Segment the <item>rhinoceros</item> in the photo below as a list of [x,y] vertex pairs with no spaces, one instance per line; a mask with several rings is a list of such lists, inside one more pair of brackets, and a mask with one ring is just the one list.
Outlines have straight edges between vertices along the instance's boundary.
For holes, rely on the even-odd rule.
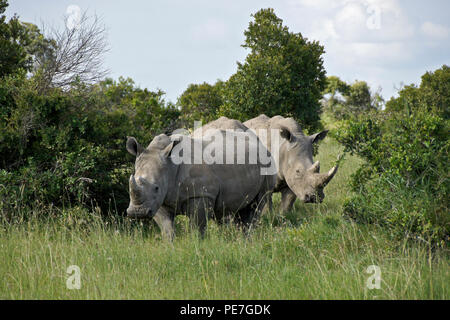
[[196,159],[195,150],[199,150],[204,153],[209,150],[211,155],[217,155],[223,152],[222,159],[227,159],[226,145],[233,142],[238,138],[246,140],[243,152],[249,160],[249,154],[260,148],[270,154],[264,146],[257,140],[248,139],[249,134],[236,132],[232,134],[221,131],[222,142],[218,139],[197,139],[187,136],[175,135],[170,137],[164,134],[155,137],[147,148],[143,148],[133,137],[129,137],[126,145],[127,149],[131,154],[136,156],[135,173],[129,179],[130,202],[127,212],[127,216],[133,218],[153,218],[160,228],[165,237],[172,239],[174,235],[174,215],[185,214],[189,216],[192,225],[197,227],[203,236],[208,218],[215,218],[220,222],[223,217],[233,216],[236,223],[243,225],[244,229],[248,230],[256,219],[264,206],[276,183],[276,173],[270,175],[261,173],[264,166],[259,160],[255,163],[236,164],[238,154],[234,153],[233,163],[228,164],[223,161],[208,161]]
[[[278,161],[277,166],[277,181],[273,192],[281,192],[282,196],[281,207],[283,212],[291,210],[297,196],[302,201],[306,203],[322,202],[324,198],[323,188],[327,185],[337,172],[338,166],[334,167],[326,173],[320,173],[320,165],[319,161],[313,163],[313,144],[325,138],[328,131],[324,131],[309,136],[305,136],[302,131],[299,124],[292,118],[285,118],[281,116],[275,116],[271,119],[264,114],[243,123],[226,117],[222,117],[205,125],[200,128],[195,130],[192,135],[197,137],[211,129],[230,129],[246,131],[250,129],[256,133],[261,139],[261,141],[274,156],[275,150],[272,149],[271,135],[270,133],[271,129],[279,131],[281,138],[278,145],[278,160],[275,156],[275,161]],[[267,204],[272,208],[272,201],[270,197]],[[266,132],[264,137],[260,135]]]
[[[320,173],[320,165],[319,161],[313,162],[313,144],[318,142],[326,137],[328,130],[323,131],[309,136],[304,135],[299,124],[292,118],[286,118],[278,115],[270,118],[263,114],[242,124],[253,130],[259,135],[260,129],[270,130],[271,129],[279,129],[282,139],[280,143],[278,152],[279,156],[277,182],[273,192],[281,192],[282,196],[281,205],[283,212],[291,210],[297,197],[302,201],[306,203],[313,203],[322,202],[324,198],[324,188],[336,174],[338,169],[338,164],[325,173]],[[271,136],[267,135],[266,146],[272,153]]]

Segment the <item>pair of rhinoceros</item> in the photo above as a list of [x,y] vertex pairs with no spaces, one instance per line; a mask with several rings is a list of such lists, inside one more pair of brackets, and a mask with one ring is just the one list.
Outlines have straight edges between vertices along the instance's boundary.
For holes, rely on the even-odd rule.
[[[257,218],[266,204],[272,209],[272,192],[282,192],[281,211],[290,211],[297,197],[305,203],[321,202],[324,197],[323,189],[337,172],[338,166],[333,167],[328,173],[320,173],[319,161],[313,163],[313,144],[323,139],[329,131],[325,131],[308,136],[304,135],[299,125],[294,119],[277,116],[271,118],[261,115],[244,123],[223,117],[211,122],[196,130],[189,136],[162,134],[154,138],[147,148],[142,148],[133,136],[128,138],[126,146],[127,150],[136,157],[135,174],[131,176],[129,181],[130,203],[126,216],[134,218],[153,218],[166,238],[172,239],[174,235],[174,220],[176,214],[185,214],[189,216],[192,225],[196,226],[203,236],[208,218],[214,218],[220,222],[229,217],[248,230]],[[221,156],[227,158],[227,151],[234,160],[233,164],[196,162],[193,154],[178,153],[193,161],[174,161],[174,153],[180,143],[203,150],[212,146],[217,150],[223,151]],[[274,172],[262,174],[262,170],[268,163],[261,158],[262,153],[256,150],[264,150],[270,155],[277,152],[277,159],[272,158],[276,165]],[[277,130],[280,138],[276,146],[272,146],[271,136],[266,134],[262,138],[261,131]],[[227,144],[233,145],[238,138],[244,138],[245,144],[240,153],[227,148]],[[252,152],[257,155],[256,161],[238,164],[237,158],[244,152],[247,160]],[[222,134],[222,139],[210,139],[211,132]]]

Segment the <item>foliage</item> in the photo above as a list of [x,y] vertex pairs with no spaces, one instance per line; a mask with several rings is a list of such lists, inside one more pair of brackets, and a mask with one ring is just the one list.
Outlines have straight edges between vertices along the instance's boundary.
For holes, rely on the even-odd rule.
[[342,81],[339,77],[335,76],[329,76],[328,78],[327,76],[326,86],[324,90],[324,94],[330,94],[331,98],[335,98],[337,94],[342,94],[340,95],[346,96],[350,95],[350,85],[349,85],[344,81]]
[[31,41],[26,28],[19,20],[15,14],[7,23],[4,13],[8,5],[7,0],[0,0],[0,78],[12,74],[22,71],[23,72],[30,71],[32,60],[27,48]]
[[224,115],[244,121],[263,113],[269,116],[280,115],[291,116],[298,120],[305,128],[316,129],[319,125],[320,102],[321,93],[325,86],[325,73],[322,56],[324,52],[323,48],[317,41],[309,41],[299,33],[290,32],[287,27],[282,25],[282,20],[275,15],[273,9],[262,9],[253,15],[254,21],[250,22],[248,29],[244,33],[246,38],[243,47],[251,50],[244,63],[238,63],[238,71],[230,77],[224,90],[224,103],[219,111],[219,115]]
[[168,130],[176,123],[179,112],[173,105],[165,103],[162,91],[153,92],[135,87],[132,80],[120,78],[118,82],[108,79],[92,86],[79,83],[67,91],[55,88],[42,94],[34,78],[28,79],[19,75],[6,78],[0,81],[0,116],[0,201],[3,213],[16,209],[17,205],[50,204],[57,206],[82,204],[90,206],[97,205],[104,209],[116,209],[121,213],[129,201],[125,187],[132,168],[132,158],[125,150],[126,136],[134,136],[144,143],[150,141],[155,134]]
[[441,68],[432,72],[428,72],[423,75],[419,88],[414,85],[405,86],[399,93],[399,98],[393,98],[386,103],[386,112],[406,112],[410,113],[414,111],[413,109],[420,107],[430,112],[441,114],[445,119],[449,119],[450,115],[450,67],[444,64]]
[[186,90],[181,95],[178,99],[177,106],[180,107],[181,114],[180,119],[184,127],[192,127],[195,120],[196,121],[201,121],[204,123],[214,120],[219,108],[223,104],[222,91],[225,83],[219,80],[213,85],[211,85],[205,82],[202,84],[190,84]]
[[[422,238],[437,244],[443,245],[450,235],[450,219],[448,212],[449,179],[447,167],[450,142],[448,138],[449,126],[447,98],[449,92],[439,92],[440,88],[448,87],[449,83],[436,86],[429,85],[438,83],[450,69],[444,67],[434,73],[426,73],[420,88],[408,87],[400,93],[400,98],[390,100],[388,112],[371,113],[352,120],[346,121],[344,126],[338,130],[336,137],[345,146],[346,150],[361,156],[367,162],[353,175],[352,184],[359,195],[346,204],[344,211],[355,219],[366,222],[375,222],[387,226],[398,234]],[[407,106],[399,107],[400,101],[406,101]],[[408,105],[412,101],[415,105]]]
[[326,95],[323,102],[325,111],[332,114],[337,120],[347,119],[360,114],[369,112],[375,110],[381,110],[384,101],[379,91],[372,93],[368,84],[364,81],[356,81],[352,84],[348,84],[335,76],[331,76],[327,78],[327,85],[322,94]]

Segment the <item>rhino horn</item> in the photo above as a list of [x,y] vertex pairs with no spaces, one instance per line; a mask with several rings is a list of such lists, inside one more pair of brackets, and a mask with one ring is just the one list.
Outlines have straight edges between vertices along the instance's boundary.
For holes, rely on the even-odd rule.
[[308,172],[313,173],[319,173],[320,171],[320,163],[321,162],[317,161],[308,169]]
[[336,165],[325,174],[321,174],[318,176],[320,176],[318,180],[320,186],[325,187],[331,180],[334,177],[338,170],[338,165]]
[[134,200],[138,200],[141,198],[142,194],[142,187],[138,185],[135,179],[134,175],[131,175],[129,181],[129,189],[131,197]]

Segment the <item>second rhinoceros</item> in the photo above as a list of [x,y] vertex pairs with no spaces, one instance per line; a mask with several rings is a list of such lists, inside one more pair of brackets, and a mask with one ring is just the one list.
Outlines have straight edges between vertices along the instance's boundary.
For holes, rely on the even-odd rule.
[[[324,131],[308,136],[304,135],[299,124],[292,118],[286,118],[278,115],[270,118],[263,114],[243,123],[247,127],[253,130],[258,135],[266,130],[280,130],[280,134],[282,138],[280,143],[277,147],[279,156],[277,181],[274,192],[282,192],[281,206],[283,211],[287,211],[291,210],[297,197],[302,201],[306,203],[311,203],[322,202],[324,198],[324,194],[323,190],[335,175],[338,169],[338,165],[335,166],[326,173],[320,173],[320,165],[319,161],[313,162],[313,145],[326,137],[328,131]],[[267,139],[265,144],[269,151],[274,152],[271,140],[271,135],[267,135]]]
[[196,149],[205,154],[206,149],[215,156],[222,154],[223,159],[227,159],[226,145],[233,144],[236,138],[242,138],[246,141],[243,152],[248,156],[261,148],[271,155],[258,140],[246,139],[249,133],[239,133],[227,134],[221,132],[222,139],[195,139],[188,136],[169,136],[162,134],[154,138],[147,148],[142,148],[134,137],[129,137],[127,143],[127,150],[136,157],[135,172],[129,179],[130,202],[127,212],[127,217],[140,218],[153,218],[160,227],[164,235],[171,239],[174,234],[174,219],[176,214],[185,214],[189,216],[192,224],[198,227],[203,235],[206,226],[208,217],[219,219],[231,215],[237,223],[243,224],[245,228],[250,227],[266,203],[267,199],[275,185],[276,179],[276,173],[271,175],[261,173],[264,166],[259,160],[255,163],[237,164],[237,153],[232,156],[234,163],[197,159]]
[[[261,139],[261,141],[273,155],[278,154],[275,160],[277,163],[277,181],[273,192],[281,192],[282,196],[281,207],[283,212],[290,211],[297,197],[305,203],[322,202],[324,198],[323,188],[327,185],[337,172],[338,166],[334,167],[326,173],[320,173],[320,165],[319,161],[313,163],[313,144],[325,138],[328,131],[324,131],[308,136],[304,135],[298,123],[292,118],[285,118],[281,116],[275,116],[270,118],[265,115],[261,115],[243,123],[226,117],[222,117],[203,126],[194,131],[192,135],[198,137],[212,129],[222,129],[246,131],[251,130]],[[280,134],[280,138],[279,143],[275,146],[271,140],[272,134],[272,130]],[[271,197],[268,202],[270,207],[272,206]]]

